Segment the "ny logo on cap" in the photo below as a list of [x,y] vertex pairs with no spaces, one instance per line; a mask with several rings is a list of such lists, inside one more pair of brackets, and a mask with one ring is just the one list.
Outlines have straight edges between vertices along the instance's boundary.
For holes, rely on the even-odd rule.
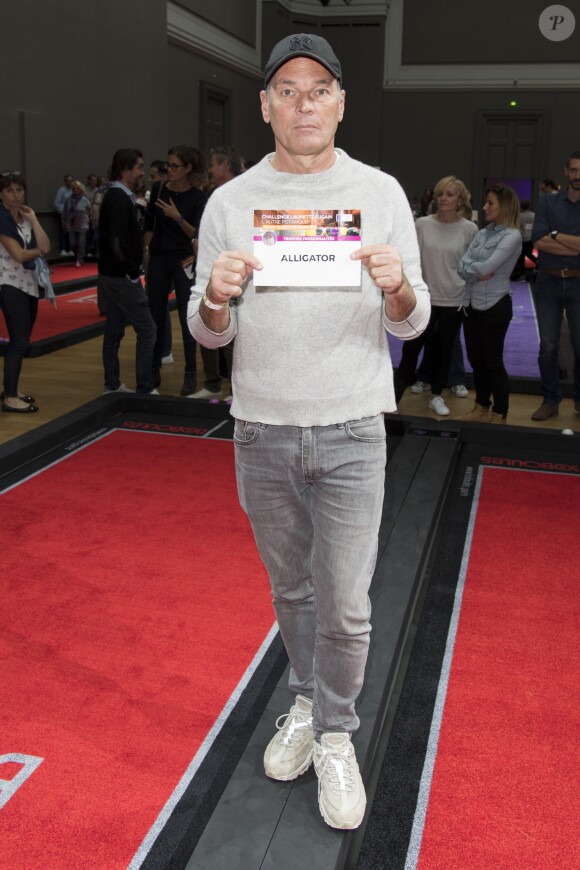
[[290,39],[289,47],[291,51],[310,50],[312,49],[312,39],[308,36],[295,36]]

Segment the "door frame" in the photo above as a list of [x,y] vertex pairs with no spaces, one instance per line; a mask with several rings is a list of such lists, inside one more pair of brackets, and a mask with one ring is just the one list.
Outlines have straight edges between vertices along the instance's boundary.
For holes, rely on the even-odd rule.
[[532,196],[535,202],[538,193],[537,186],[539,182],[547,173],[547,150],[548,132],[550,128],[550,112],[546,110],[531,110],[516,109],[512,110],[478,111],[475,120],[475,140],[473,152],[473,179],[472,188],[473,196],[478,198],[485,192],[480,190],[480,186],[489,175],[484,158],[484,136],[487,123],[491,120],[506,121],[532,119],[538,122],[538,133],[535,154]]
[[231,135],[232,125],[231,116],[232,98],[233,94],[232,91],[202,80],[199,84],[199,135],[200,149],[205,156],[209,156],[210,145],[207,127],[208,115],[208,100],[213,97],[223,100],[225,105],[223,137],[224,141],[219,144],[231,144]]

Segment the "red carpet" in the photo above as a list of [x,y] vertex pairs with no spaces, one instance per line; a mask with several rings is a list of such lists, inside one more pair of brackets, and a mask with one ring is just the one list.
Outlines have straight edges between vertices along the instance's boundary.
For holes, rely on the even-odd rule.
[[562,870],[578,866],[580,809],[578,748],[580,733],[578,702],[580,684],[577,659],[579,619],[580,539],[578,532],[580,478],[567,475],[485,468],[483,476],[453,654],[438,741],[430,744],[431,755],[436,754],[430,790],[424,788],[420,806],[428,801],[423,837],[414,829],[415,855],[420,844],[419,860],[406,865],[426,870]]
[[[39,302],[38,316],[33,329],[31,339],[32,343],[77,330],[83,327],[99,324],[104,324],[104,318],[99,315],[97,303],[97,294],[96,287],[60,295],[56,299],[56,309],[47,299]],[[0,319],[0,342],[8,342],[8,334],[3,315]]]
[[[0,810],[0,867],[4,870],[115,870],[127,867],[275,622],[266,575],[257,555],[250,529],[237,501],[232,443],[116,430],[1,495],[5,547],[2,556],[0,636],[0,756],[18,752],[43,761]],[[21,765],[0,762],[0,807],[3,783],[18,774]]]
[[97,262],[87,263],[78,268],[74,265],[74,260],[67,263],[63,263],[56,265],[51,265],[51,278],[53,286],[62,283],[91,277],[97,280]]

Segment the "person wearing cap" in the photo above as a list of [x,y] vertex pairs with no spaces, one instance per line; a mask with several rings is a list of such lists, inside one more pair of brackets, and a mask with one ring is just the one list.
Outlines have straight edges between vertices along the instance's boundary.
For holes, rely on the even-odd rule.
[[[260,95],[263,120],[272,127],[276,149],[255,166],[213,193],[201,222],[197,276],[188,311],[191,332],[204,345],[219,348],[235,338],[232,411],[239,500],[251,522],[259,552],[269,574],[278,624],[290,659],[289,687],[296,699],[266,749],[263,763],[268,777],[288,782],[306,771],[313,761],[319,783],[319,806],[324,820],[335,829],[355,829],[364,817],[366,798],[351,737],[360,724],[354,706],[362,687],[369,643],[370,611],[368,591],[375,566],[383,501],[386,446],[383,413],[396,410],[386,330],[405,340],[416,336],[427,326],[430,311],[429,296],[422,278],[413,219],[405,193],[393,178],[353,159],[333,144],[346,105],[340,63],[326,39],[310,34],[295,34],[276,44],[265,68],[265,86]],[[362,262],[362,277],[356,287],[256,287],[252,278],[263,266],[253,251],[253,217],[256,210],[360,209],[362,245],[351,257]]]

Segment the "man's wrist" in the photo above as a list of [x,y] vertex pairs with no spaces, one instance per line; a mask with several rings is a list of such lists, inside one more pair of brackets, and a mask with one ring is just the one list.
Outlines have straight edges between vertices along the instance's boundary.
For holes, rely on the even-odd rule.
[[207,308],[213,311],[218,311],[228,307],[229,303],[229,299],[222,303],[215,303],[211,301],[206,293],[202,298],[203,302]]
[[394,290],[383,289],[383,294],[386,300],[396,295],[400,292],[406,287],[408,283],[406,278],[404,274],[402,274],[401,282],[398,287]]

